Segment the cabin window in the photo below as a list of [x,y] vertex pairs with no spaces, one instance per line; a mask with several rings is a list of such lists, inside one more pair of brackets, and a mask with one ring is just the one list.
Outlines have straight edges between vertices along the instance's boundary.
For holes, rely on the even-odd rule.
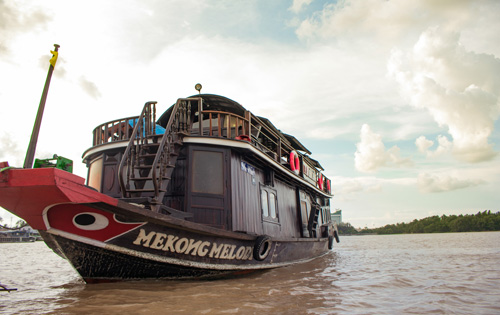
[[276,211],[276,195],[273,193],[272,192],[269,196],[269,206],[270,214],[271,218],[275,219],[277,218]]
[[192,192],[212,194],[223,195],[224,191],[223,182],[224,175],[223,170],[223,152],[203,151],[199,151],[195,150],[193,153],[192,185]]
[[269,215],[269,205],[268,200],[269,200],[268,196],[268,192],[266,190],[262,190],[261,193],[261,197],[262,211],[263,217],[268,217]]
[[262,215],[264,220],[267,221],[278,222],[278,209],[277,196],[276,191],[268,187],[261,186],[261,201]]
[[102,176],[103,170],[103,160],[102,156],[98,158],[93,160],[90,164],[89,168],[89,172],[87,184],[98,191],[101,191]]

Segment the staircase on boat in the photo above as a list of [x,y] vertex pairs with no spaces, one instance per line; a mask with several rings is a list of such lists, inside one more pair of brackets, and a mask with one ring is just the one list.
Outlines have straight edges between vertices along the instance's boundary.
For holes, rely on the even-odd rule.
[[198,98],[178,99],[174,106],[167,124],[165,128],[156,124],[156,102],[147,102],[136,122],[132,122],[134,126],[130,139],[119,166],[119,181],[123,199],[127,201],[142,204],[154,211],[159,212],[163,210],[170,212],[175,211],[162,205],[162,201],[176,164],[177,158],[183,143],[183,137],[189,134],[192,125],[191,116],[191,102],[202,101]]

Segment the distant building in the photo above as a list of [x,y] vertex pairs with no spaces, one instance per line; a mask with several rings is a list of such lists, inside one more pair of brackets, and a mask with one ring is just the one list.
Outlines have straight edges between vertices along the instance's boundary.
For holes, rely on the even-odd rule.
[[39,240],[43,240],[38,232],[38,231],[33,229],[29,226],[25,226],[21,228],[14,230],[2,228],[0,226],[0,243],[7,243],[28,242],[33,242]]
[[341,209],[337,209],[336,211],[331,214],[331,220],[337,224],[343,223],[342,222],[342,211]]

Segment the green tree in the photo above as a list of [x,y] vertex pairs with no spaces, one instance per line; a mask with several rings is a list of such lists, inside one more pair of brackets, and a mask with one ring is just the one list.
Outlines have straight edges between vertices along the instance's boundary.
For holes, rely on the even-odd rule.
[[387,225],[383,227],[372,229],[365,229],[361,233],[393,234],[400,233],[431,233],[454,232],[483,231],[500,231],[500,212],[493,213],[489,210],[485,210],[471,215],[455,215],[445,216],[447,215],[427,217],[419,220],[416,219],[409,223],[400,223]]
[[344,235],[352,234],[356,234],[358,233],[357,231],[350,223],[346,222],[342,222],[337,225],[338,230],[339,234]]
[[15,228],[20,228],[25,226],[28,224],[25,221],[20,219],[20,220],[17,221],[14,227]]

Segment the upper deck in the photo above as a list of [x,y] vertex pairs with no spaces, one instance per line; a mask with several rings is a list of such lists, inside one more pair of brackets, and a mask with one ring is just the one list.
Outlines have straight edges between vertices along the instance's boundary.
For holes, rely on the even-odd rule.
[[[283,133],[278,129],[267,119],[263,117],[256,116],[235,101],[222,96],[207,94],[202,94],[179,100],[185,103],[184,116],[178,122],[178,130],[186,130],[184,141],[199,139],[228,140],[239,141],[242,147],[250,145],[256,151],[267,157],[264,162],[269,161],[287,171],[291,177],[303,180],[326,195],[331,195],[331,181],[321,173],[323,169],[317,161],[309,157],[310,151],[293,136]],[[139,116],[133,116],[106,122],[96,127],[93,132],[93,146],[84,153],[84,161],[94,152],[112,146],[126,146],[133,135],[133,131],[139,120]],[[142,135],[164,135],[168,123],[174,109],[174,105],[169,108],[156,120],[156,102],[150,102],[140,127]],[[236,142],[232,142],[237,147]]]

